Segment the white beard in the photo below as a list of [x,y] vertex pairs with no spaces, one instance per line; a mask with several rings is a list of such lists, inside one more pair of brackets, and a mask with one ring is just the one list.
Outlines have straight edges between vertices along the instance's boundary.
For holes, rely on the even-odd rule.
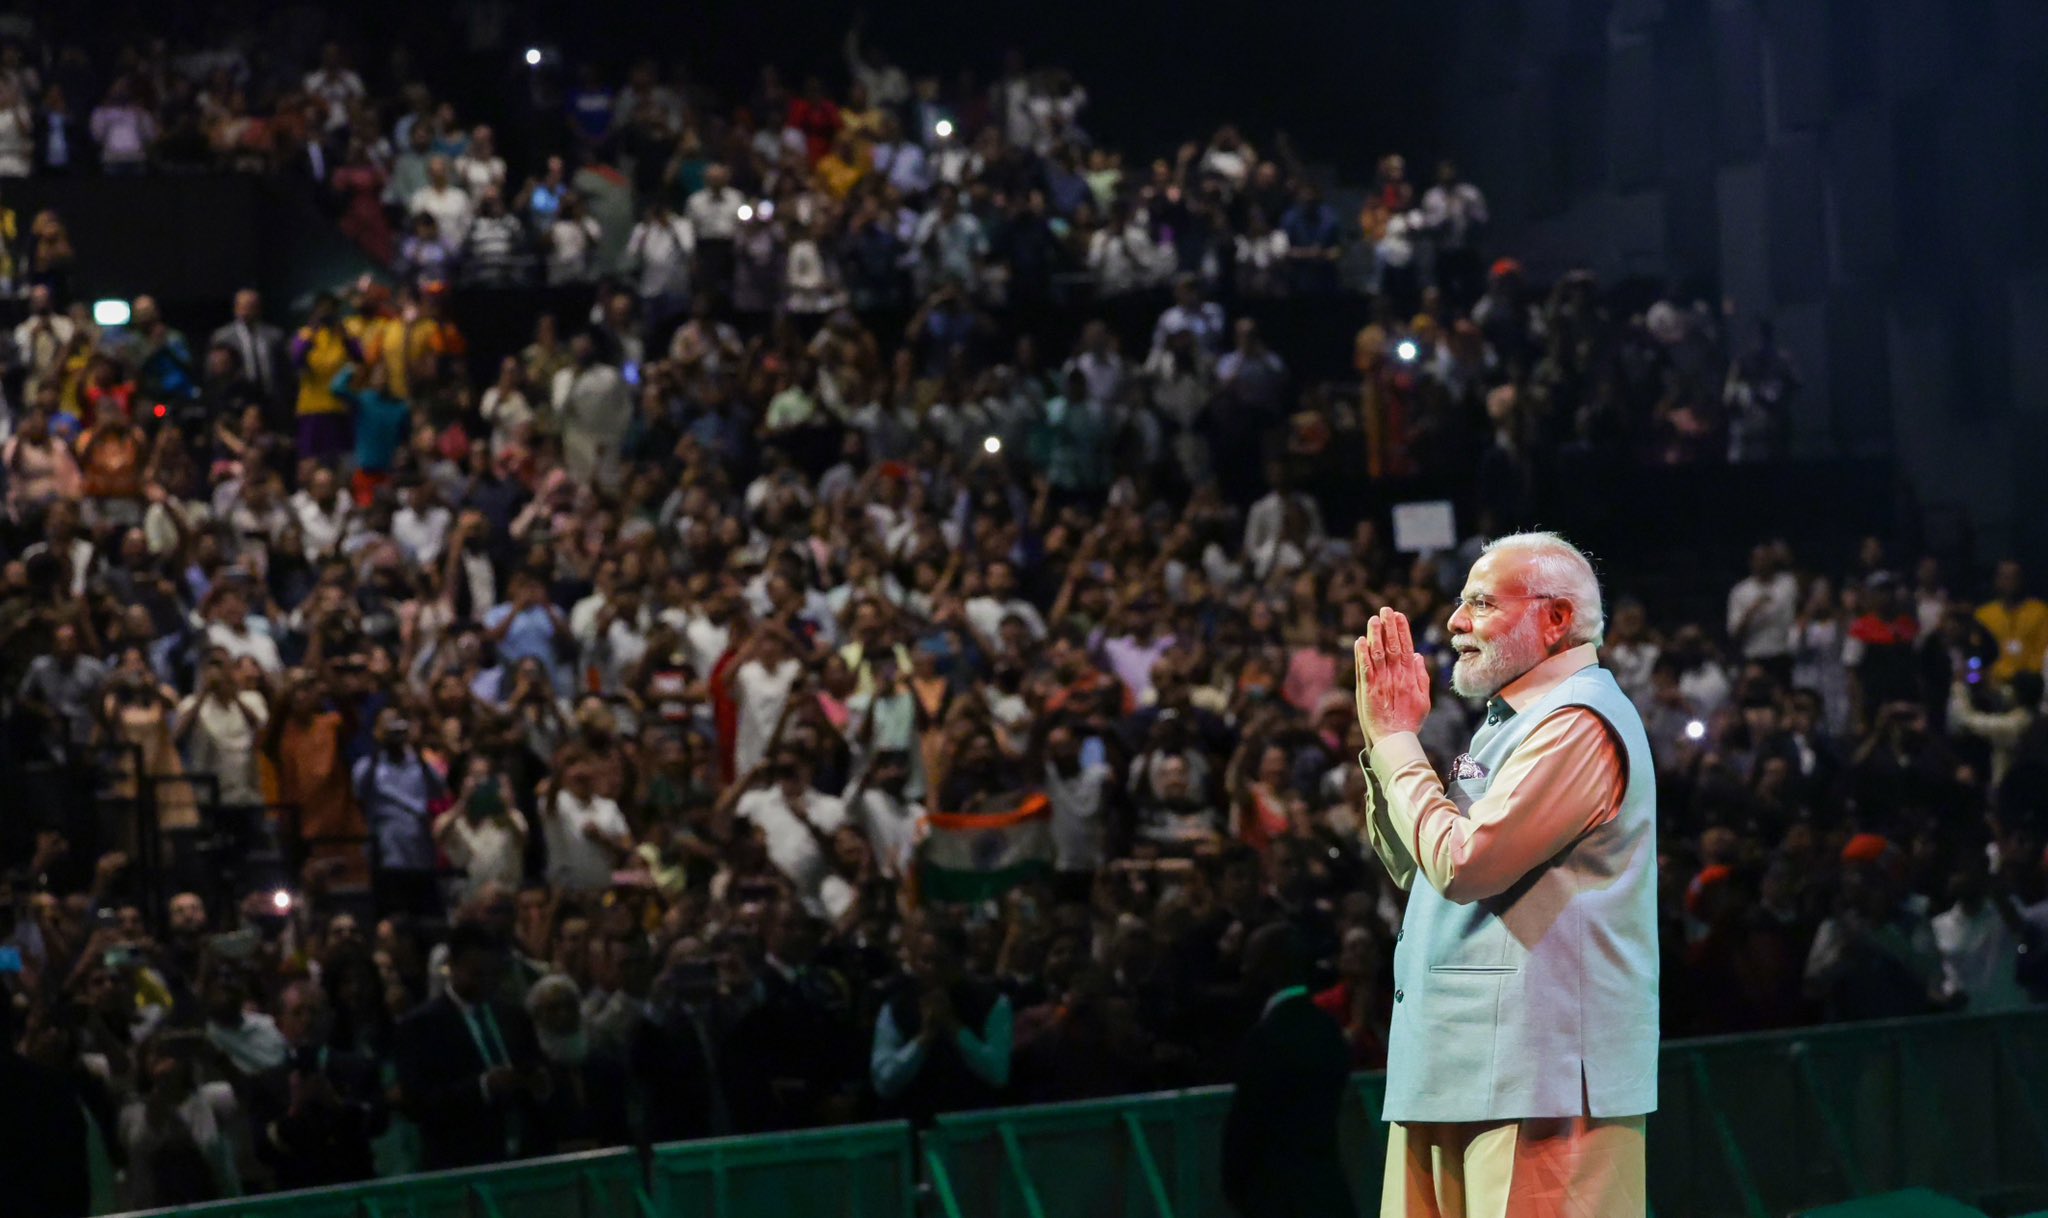
[[552,1034],[536,1029],[537,1039],[545,1057],[554,1064],[565,1066],[581,1066],[589,1056],[589,1039],[587,1029],[579,1027],[577,1031],[565,1036]]
[[1474,654],[1460,656],[1453,668],[1452,689],[1463,698],[1490,698],[1506,686],[1541,663],[1547,656],[1539,632],[1541,619],[1531,613],[1513,632],[1487,643],[1468,636],[1453,639],[1454,646],[1470,643],[1480,649]]

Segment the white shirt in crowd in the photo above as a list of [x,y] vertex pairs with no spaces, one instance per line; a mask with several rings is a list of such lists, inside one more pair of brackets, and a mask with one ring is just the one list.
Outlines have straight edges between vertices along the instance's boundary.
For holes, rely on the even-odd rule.
[[1111,295],[1140,290],[1162,282],[1172,268],[1173,250],[1153,238],[1143,223],[1133,220],[1120,230],[1104,227],[1091,237],[1087,255],[1087,266],[1097,276],[1099,293]]
[[438,227],[440,237],[451,244],[459,246],[466,235],[474,210],[468,194],[452,183],[439,189],[430,184],[417,190],[408,202],[408,213],[416,215],[423,212],[433,217]]
[[1083,765],[1071,776],[1064,775],[1050,761],[1045,765],[1044,788],[1051,807],[1051,828],[1057,869],[1064,872],[1095,871],[1106,861],[1106,838],[1105,797],[1114,779],[1108,765]]
[[303,82],[306,92],[319,99],[327,108],[325,124],[328,131],[337,130],[348,125],[350,104],[365,95],[365,88],[358,74],[347,68],[321,68],[307,74]]
[[[158,1150],[173,1141],[189,1142],[205,1163],[216,1185],[225,1189],[237,1182],[234,1142],[242,1114],[231,1083],[218,1081],[199,1084],[171,1113],[179,1129],[176,1133],[158,1126],[150,1117],[145,1099],[138,1095],[128,1100],[118,1119],[120,1139],[131,1165],[149,1164]],[[159,1198],[155,1191],[156,1172],[135,1167],[129,1171],[124,1202],[129,1208],[149,1208],[172,1198]]]
[[433,503],[423,510],[407,505],[394,513],[391,530],[392,537],[417,564],[426,565],[437,563],[442,554],[453,517],[449,508]]
[[270,635],[246,621],[239,631],[220,621],[209,624],[206,633],[207,647],[225,650],[231,659],[252,658],[266,674],[273,674],[282,670],[281,658],[277,647]]
[[535,421],[538,416],[526,394],[517,388],[507,391],[493,384],[482,395],[479,411],[484,420],[492,425],[492,447],[494,456],[513,443],[516,430],[523,425]]
[[345,535],[350,518],[351,500],[345,492],[337,492],[331,505],[324,507],[313,499],[309,492],[302,490],[292,495],[291,506],[299,524],[306,554],[310,558],[318,558],[332,551]]
[[1797,617],[1798,586],[1795,578],[1790,572],[1781,572],[1768,578],[1749,576],[1734,586],[1728,597],[1727,626],[1730,638],[1746,659],[1768,659],[1789,656],[1793,649],[1793,633]]
[[245,1011],[239,1023],[228,1028],[209,1018],[206,1024],[206,1037],[209,1043],[219,1050],[239,1072],[252,1075],[282,1064],[289,1054],[289,1046],[271,1015]]
[[473,821],[469,816],[457,815],[440,840],[449,862],[465,872],[464,892],[473,892],[482,884],[495,881],[512,888],[518,888],[523,881],[524,863],[523,835],[525,831],[524,817],[517,810],[508,808],[504,817],[493,816]]
[[1028,602],[1016,597],[1006,601],[985,595],[968,599],[964,606],[966,616],[975,632],[992,641],[999,639],[1002,621],[1013,614],[1023,620],[1034,639],[1044,639],[1047,634],[1046,624],[1037,609]]
[[916,840],[921,810],[901,795],[871,788],[863,790],[855,812],[879,871],[890,878],[900,877],[906,869]]
[[800,900],[812,914],[837,918],[853,902],[854,887],[830,870],[829,861],[819,841],[820,833],[827,838],[847,820],[844,801],[811,789],[803,793],[794,807],[778,785],[749,793],[735,806],[735,814],[761,828],[771,862],[792,884]]
[[259,734],[267,724],[268,710],[263,696],[249,689],[235,692],[232,702],[193,693],[180,702],[176,714],[181,721],[197,715],[189,747],[194,768],[216,776],[220,801],[224,806],[259,806],[266,803],[255,760]]
[[1970,1013],[2017,1010],[2031,1005],[2029,997],[2016,978],[2016,965],[2019,958],[2019,941],[1991,903],[1984,900],[1973,915],[1958,904],[1931,919],[1934,937],[1942,959],[1944,990],[1949,995],[1966,994]]
[[736,237],[740,223],[739,210],[746,202],[745,195],[730,185],[718,191],[706,186],[691,194],[685,204],[684,215],[697,240],[731,240]]
[[549,283],[571,282],[586,276],[591,270],[593,252],[601,237],[601,229],[595,218],[584,216],[578,218],[558,217],[547,229],[547,273]]
[[768,744],[792,690],[804,671],[802,662],[790,657],[771,669],[757,660],[749,660],[734,672],[734,694],[737,705],[737,725],[735,745],[735,763],[738,772],[744,774],[760,763],[766,752]]
[[596,892],[609,888],[615,868],[615,855],[610,846],[585,837],[585,828],[594,825],[610,840],[627,835],[630,829],[616,801],[594,793],[588,800],[577,797],[572,791],[555,791],[550,809],[543,812],[544,836],[548,861],[547,878],[550,884],[569,892]]
[[[1253,504],[1247,513],[1243,552],[1248,556],[1254,556],[1281,539],[1288,497],[1276,489],[1268,493]],[[1312,496],[1297,492],[1291,497],[1295,503],[1307,516],[1310,545],[1319,545],[1325,535],[1324,524],[1319,507]]]
[[638,294],[643,297],[680,294],[687,290],[690,260],[694,251],[696,239],[689,221],[672,213],[657,220],[646,220],[635,226],[629,238],[624,257],[625,265],[637,272]]
[[1448,248],[1457,249],[1466,246],[1474,229],[1487,223],[1489,215],[1484,197],[1477,187],[1467,182],[1460,182],[1448,188],[1440,184],[1432,186],[1424,195],[1421,208],[1425,224],[1434,232],[1439,243]]
[[503,158],[495,156],[480,156],[467,152],[455,159],[452,168],[455,179],[472,195],[478,195],[488,187],[495,187],[502,191],[507,181],[507,167]]

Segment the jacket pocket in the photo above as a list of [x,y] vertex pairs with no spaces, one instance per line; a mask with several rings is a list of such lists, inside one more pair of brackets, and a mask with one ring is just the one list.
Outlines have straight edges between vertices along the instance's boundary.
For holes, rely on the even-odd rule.
[[1505,975],[1519,972],[1519,967],[1512,965],[1435,965],[1429,967],[1428,972],[1439,974],[1489,975]]

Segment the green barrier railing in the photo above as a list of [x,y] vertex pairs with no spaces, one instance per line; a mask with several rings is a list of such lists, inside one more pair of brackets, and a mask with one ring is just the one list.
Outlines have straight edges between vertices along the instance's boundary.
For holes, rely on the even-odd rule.
[[[1084,1215],[1099,1218],[1230,1218],[1221,1190],[1220,1153],[1222,1129],[1232,1093],[1226,1086],[1063,1104],[941,1116],[923,1144],[935,1198],[944,1218],[1045,1218]],[[1340,1143],[1359,1152],[1344,1155],[1355,1196],[1372,1198],[1368,1212],[1377,1213],[1385,1134],[1379,1116],[1383,1092],[1382,1074],[1356,1075],[1340,1114]]]
[[[1926,1018],[1670,1043],[1661,1052],[1659,1110],[1648,1122],[1650,1196],[1653,1214],[1758,1217],[1920,1185],[2001,1209],[2048,1202],[2048,1010],[1997,1015]],[[1208,1089],[942,1117],[924,1143],[927,1172],[944,1218],[1066,1218],[1224,1218],[1218,1157],[1228,1089]],[[1380,1115],[1384,1076],[1358,1075],[1340,1119],[1340,1143],[1358,1211],[1377,1214],[1386,1146]]]
[[917,1189],[908,1124],[891,1122],[781,1135],[715,1139],[656,1147],[645,1180],[639,1156],[628,1150],[606,1150],[478,1169],[414,1175],[336,1188],[278,1194],[149,1213],[154,1218],[765,1218],[788,1215],[816,1215],[820,1218],[912,1218]]
[[655,1218],[912,1218],[918,1184],[908,1123],[898,1121],[800,1132],[675,1144],[658,1148],[653,1160]]
[[[154,1212],[169,1218],[915,1218],[921,1181],[930,1187],[932,1218],[1227,1218],[1220,1186],[1221,1131],[1231,1093],[1220,1087],[947,1116],[918,1140],[902,1122],[658,1146],[646,1167],[632,1151],[616,1150]],[[1849,1025],[1666,1044],[1661,1055],[1659,1110],[1648,1121],[1651,1212],[1664,1218],[1759,1218],[1920,1186],[2005,1213],[2048,1206],[2048,1010]],[[1356,1075],[1340,1116],[1340,1143],[1359,1213],[1377,1213],[1387,1138],[1380,1117],[1384,1077]]]
[[2048,1200],[2048,1010],[1851,1024],[1763,1035],[1678,1042],[1665,1047],[1660,1072],[1660,1108],[1647,1122],[1651,1198],[1661,1213],[1761,1216],[1915,1187],[1931,1188],[2001,1213]]

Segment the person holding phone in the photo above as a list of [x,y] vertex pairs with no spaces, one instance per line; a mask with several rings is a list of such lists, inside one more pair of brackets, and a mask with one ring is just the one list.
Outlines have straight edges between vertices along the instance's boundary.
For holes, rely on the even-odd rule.
[[467,873],[459,885],[457,901],[464,900],[486,882],[495,881],[516,889],[523,879],[523,860],[530,829],[525,818],[506,797],[505,784],[489,757],[474,754],[469,760],[467,770],[455,802],[435,819],[432,834],[451,864]]
[[635,847],[632,832],[618,804],[597,791],[597,767],[588,753],[577,753],[566,764],[559,789],[544,781],[541,792],[541,816],[546,847],[550,883],[569,893],[599,893],[611,886],[613,872]]

